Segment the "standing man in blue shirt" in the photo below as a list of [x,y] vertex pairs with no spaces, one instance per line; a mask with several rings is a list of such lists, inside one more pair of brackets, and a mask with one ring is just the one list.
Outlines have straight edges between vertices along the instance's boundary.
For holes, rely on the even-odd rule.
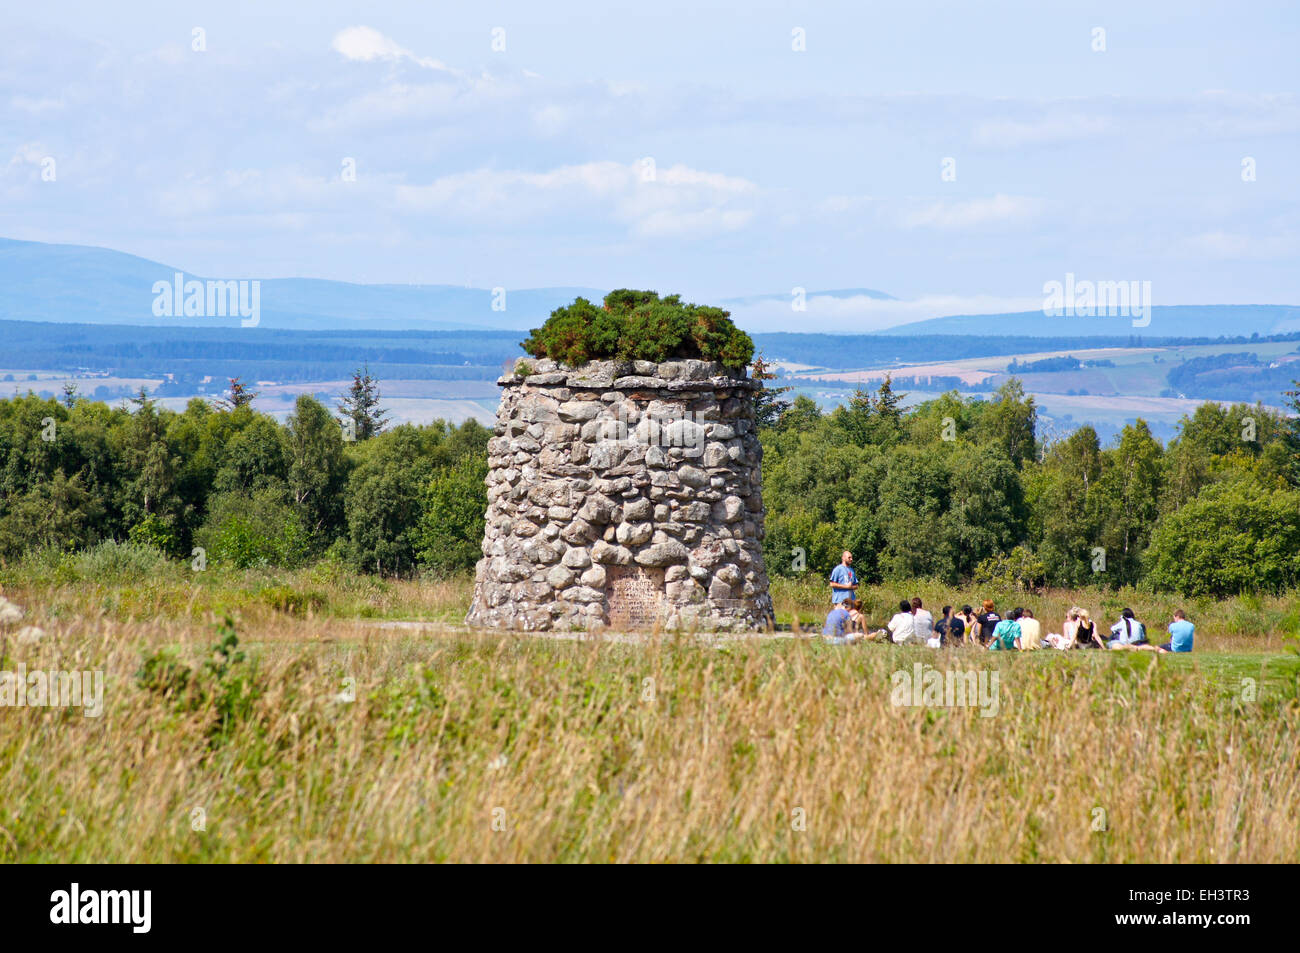
[[830,575],[830,584],[832,591],[832,604],[836,605],[847,600],[855,598],[858,585],[858,579],[852,567],[853,557],[850,551],[843,551],[841,563],[834,568]]

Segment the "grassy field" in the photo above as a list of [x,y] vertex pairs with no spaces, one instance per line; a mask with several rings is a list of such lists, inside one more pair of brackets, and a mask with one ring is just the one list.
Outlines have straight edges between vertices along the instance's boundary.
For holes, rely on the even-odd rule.
[[[1283,637],[1296,620],[1295,600],[1243,600],[1188,610],[1199,626],[1195,654],[934,651],[878,645],[833,647],[786,633],[769,638],[709,639],[648,635],[636,641],[535,638],[461,628],[470,580],[378,581],[325,566],[291,573],[192,573],[184,564],[128,565],[143,559],[101,554],[0,569],[0,585],[46,636],[23,645],[8,637],[4,669],[99,670],[105,678],[103,715],[53,707],[0,709],[0,859],[7,861],[1212,861],[1299,861],[1300,837],[1293,815],[1300,798],[1300,660]],[[997,676],[993,707],[895,706],[890,684],[917,665]],[[1051,621],[1072,601],[1099,611],[1115,598],[1151,617],[1173,604],[1132,593],[1081,593],[1020,597]],[[783,623],[819,623],[825,590],[812,581],[774,587]],[[878,615],[898,596],[892,587],[865,593]],[[943,592],[917,584],[902,590],[939,605]]]

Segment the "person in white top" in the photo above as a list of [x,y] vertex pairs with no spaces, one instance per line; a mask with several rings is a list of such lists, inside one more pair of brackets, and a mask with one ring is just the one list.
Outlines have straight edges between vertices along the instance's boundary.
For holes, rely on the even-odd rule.
[[887,627],[891,640],[897,644],[904,644],[913,640],[915,633],[915,623],[910,604],[903,600],[900,604],[900,611],[892,617]]
[[1054,648],[1068,650],[1073,648],[1079,623],[1080,607],[1072,607],[1068,611],[1060,634],[1049,634],[1044,637],[1044,642]]

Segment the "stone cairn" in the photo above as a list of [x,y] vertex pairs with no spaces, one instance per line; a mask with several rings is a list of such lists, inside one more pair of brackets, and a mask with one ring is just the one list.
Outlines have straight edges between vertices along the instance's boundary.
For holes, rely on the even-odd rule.
[[469,624],[533,631],[608,628],[624,631],[662,629],[736,630],[765,628],[773,616],[762,552],[761,446],[757,436],[752,393],[763,385],[717,363],[700,360],[593,362],[575,369],[549,360],[522,360],[497,382],[503,389],[494,437],[489,441],[488,511]]

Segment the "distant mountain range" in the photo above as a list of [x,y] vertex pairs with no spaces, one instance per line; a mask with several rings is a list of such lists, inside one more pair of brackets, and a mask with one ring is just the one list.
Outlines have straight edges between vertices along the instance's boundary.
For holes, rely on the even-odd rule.
[[[554,309],[580,296],[599,299],[606,293],[598,289],[571,287],[508,290],[495,311],[493,290],[444,285],[366,285],[319,279],[259,279],[260,327],[303,330],[379,329],[474,330],[527,329],[543,321]],[[240,317],[200,316],[180,317],[155,315],[155,282],[174,283],[177,271],[187,280],[207,282],[210,278],[136,256],[104,248],[0,239],[0,318],[67,323],[212,327],[240,327]],[[219,276],[221,280],[256,276]]]
[[[97,247],[0,239],[0,320],[174,327],[240,327],[241,316],[158,314],[160,295],[177,304],[188,292],[172,294],[156,290],[190,282],[228,281],[235,275],[212,278],[122,252]],[[326,331],[331,330],[525,330],[539,325],[553,310],[580,296],[599,301],[605,290],[577,286],[506,290],[503,297],[492,290],[446,285],[367,285],[308,278],[261,278],[258,286],[258,327],[273,329]],[[1272,305],[1155,306],[1148,325],[1136,329],[1128,317],[1046,317],[1040,312],[951,316],[919,321],[875,332],[881,335],[955,335],[1076,338],[1141,336],[1166,338],[1280,334],[1300,331],[1300,307]],[[867,288],[807,291],[808,298],[897,300],[887,293]],[[738,310],[792,300],[789,292],[722,298],[720,305]]]

